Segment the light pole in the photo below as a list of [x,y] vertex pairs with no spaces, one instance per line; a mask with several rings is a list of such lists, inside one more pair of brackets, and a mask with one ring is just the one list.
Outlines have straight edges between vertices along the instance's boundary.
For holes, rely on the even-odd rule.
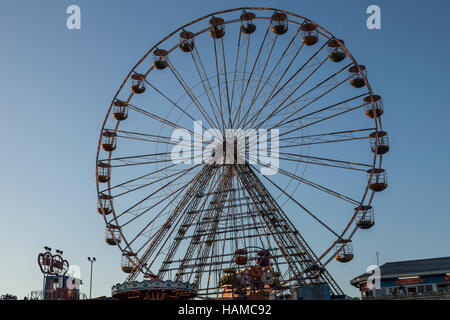
[[92,286],[92,278],[93,268],[93,264],[96,260],[96,258],[94,257],[89,257],[87,258],[90,263],[91,263],[90,276],[90,298],[91,300]]

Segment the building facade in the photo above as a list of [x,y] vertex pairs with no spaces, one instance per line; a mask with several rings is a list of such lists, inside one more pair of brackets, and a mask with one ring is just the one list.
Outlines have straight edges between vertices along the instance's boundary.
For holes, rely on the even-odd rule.
[[424,259],[393,262],[389,262],[380,266],[378,284],[374,287],[367,283],[371,280],[374,286],[377,282],[373,279],[375,274],[364,273],[349,282],[360,290],[362,299],[450,299],[450,257],[442,257],[440,258]]

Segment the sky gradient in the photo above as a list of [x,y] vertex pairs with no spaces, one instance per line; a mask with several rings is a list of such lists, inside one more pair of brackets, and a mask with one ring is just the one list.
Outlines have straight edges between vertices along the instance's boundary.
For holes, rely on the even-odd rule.
[[[119,267],[121,253],[104,243],[104,222],[96,212],[95,160],[98,137],[106,111],[115,92],[131,68],[155,43],[181,25],[211,12],[241,6],[263,6],[280,8],[308,17],[344,39],[347,47],[356,59],[369,68],[369,80],[375,92],[383,96],[385,108],[382,125],[389,133],[391,151],[382,159],[389,176],[389,190],[375,197],[376,225],[372,230],[357,233],[354,239],[356,254],[354,260],[347,264],[331,263],[329,270],[348,295],[357,296],[359,292],[348,284],[350,279],[364,272],[367,266],[376,263],[376,251],[380,252],[380,262],[450,256],[450,212],[447,201],[450,194],[449,141],[450,97],[448,23],[449,1],[434,1],[433,5],[414,1],[255,1],[150,1],[73,1],[52,0],[42,1],[2,0],[0,4],[0,68],[2,76],[0,81],[3,115],[0,127],[0,218],[0,252],[2,256],[0,268],[0,294],[11,293],[21,298],[42,287],[42,277],[37,264],[37,255],[45,245],[63,250],[69,262],[81,266],[84,293],[89,292],[89,263],[86,256],[95,256],[93,296],[110,295],[110,286],[125,279]],[[366,8],[371,4],[378,4],[382,11],[382,30],[366,29]],[[75,3],[81,7],[82,30],[66,29],[66,7]]]

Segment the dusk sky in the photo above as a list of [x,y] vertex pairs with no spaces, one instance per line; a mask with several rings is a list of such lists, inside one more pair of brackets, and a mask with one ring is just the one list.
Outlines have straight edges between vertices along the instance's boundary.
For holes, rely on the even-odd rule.
[[[214,11],[246,6],[263,6],[283,9],[309,18],[345,40],[346,46],[357,60],[368,67],[371,86],[384,100],[383,126],[389,133],[391,151],[382,159],[389,176],[389,188],[375,197],[376,227],[354,236],[355,259],[347,264],[331,263],[327,268],[348,295],[359,296],[358,290],[349,285],[350,279],[364,272],[368,266],[376,263],[376,251],[380,252],[380,262],[450,256],[450,211],[447,201],[450,195],[449,142],[450,98],[448,22],[449,2],[444,0],[431,2],[407,1],[324,1],[296,1],[292,0],[262,1],[149,1],[139,0],[83,1],[50,0],[44,1],[2,0],[0,4],[0,68],[2,76],[0,81],[3,116],[0,127],[0,215],[1,219],[0,246],[0,294],[11,293],[21,298],[42,287],[42,275],[37,264],[37,255],[46,246],[62,250],[70,263],[80,266],[84,284],[81,292],[89,293],[89,256],[95,256],[93,296],[111,296],[111,286],[126,279],[120,268],[120,251],[104,243],[104,221],[96,211],[95,161],[99,135],[106,112],[116,91],[132,67],[154,44],[183,24]],[[67,30],[66,25],[66,7],[75,3],[81,7],[81,30]],[[369,30],[366,26],[366,7],[374,3],[381,7],[381,30]]]

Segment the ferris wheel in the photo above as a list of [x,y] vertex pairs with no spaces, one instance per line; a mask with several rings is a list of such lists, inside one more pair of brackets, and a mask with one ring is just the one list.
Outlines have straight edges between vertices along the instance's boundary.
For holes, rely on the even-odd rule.
[[[121,270],[127,274],[126,283],[131,284],[139,278],[193,285],[198,297],[232,297],[252,294],[257,297],[284,290],[291,286],[327,283],[335,294],[343,293],[325,267],[332,261],[349,262],[354,258],[353,237],[356,231],[372,228],[375,221],[372,205],[374,194],[387,188],[387,177],[382,165],[382,156],[389,151],[388,135],[382,128],[381,118],[384,111],[381,96],[373,92],[369,82],[367,68],[357,62],[341,40],[310,19],[281,10],[268,8],[236,8],[207,15],[182,26],[162,39],[145,54],[126,76],[108,108],[99,139],[96,166],[98,210],[106,222],[105,241],[122,252]],[[239,133],[227,139],[230,128]],[[172,297],[188,297],[179,290]]]

